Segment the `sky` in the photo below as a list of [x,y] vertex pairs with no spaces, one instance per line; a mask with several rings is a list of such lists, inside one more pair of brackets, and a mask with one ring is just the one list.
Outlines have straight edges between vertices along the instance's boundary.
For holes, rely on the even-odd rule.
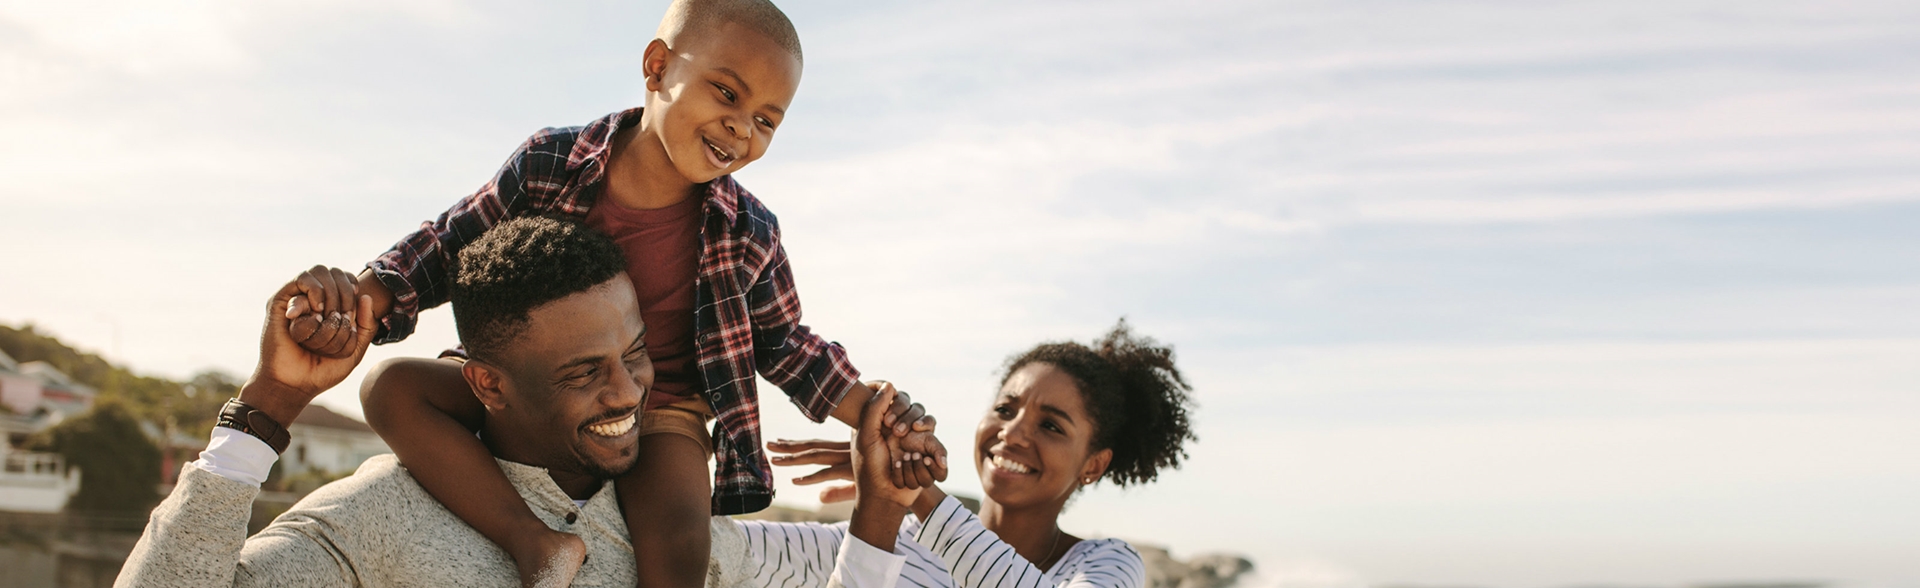
[[[769,155],[737,176],[779,215],[810,326],[844,345],[865,374],[898,382],[942,420],[941,438],[963,458],[1007,356],[1045,340],[1094,338],[1120,318],[1173,347],[1195,390],[1198,440],[1182,468],[1139,490],[1100,486],[1077,499],[1061,522],[1068,532],[1171,545],[1176,556],[1230,550],[1256,560],[1253,588],[1671,586],[1747,581],[1819,581],[1859,587],[1920,588],[1920,200],[1920,3],[1892,1],[1572,1],[858,2],[786,2],[806,46],[806,78]],[[354,268],[483,183],[529,133],[583,123],[643,100],[638,60],[665,3],[307,0],[0,2],[0,323],[26,323],[149,374],[180,377],[202,370],[251,371],[266,297],[313,263]],[[368,357],[431,355],[455,342],[450,312],[428,311],[418,334]],[[844,426],[810,424],[763,386],[768,437],[843,437]],[[358,374],[319,402],[357,415]],[[782,485],[780,503],[810,506],[812,490]],[[946,487],[977,495],[978,483],[963,466]]]

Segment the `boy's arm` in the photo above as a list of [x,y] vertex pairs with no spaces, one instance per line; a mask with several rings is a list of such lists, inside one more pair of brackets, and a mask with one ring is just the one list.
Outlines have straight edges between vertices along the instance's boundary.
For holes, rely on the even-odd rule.
[[859,373],[847,359],[845,349],[820,337],[800,323],[801,308],[788,259],[783,246],[778,243],[776,229],[768,260],[747,293],[747,302],[753,327],[755,368],[762,376],[785,392],[807,417],[818,423],[833,415],[849,425],[858,423],[860,411],[873,392],[858,381]]
[[362,292],[374,287],[386,295],[375,297],[381,330],[375,344],[402,341],[414,331],[418,312],[444,303],[449,299],[452,277],[460,250],[497,223],[535,206],[528,193],[528,180],[557,176],[567,154],[557,153],[566,142],[551,141],[551,130],[536,134],[515,150],[493,179],[430,222],[426,221],[368,264],[356,281]]
[[[807,417],[819,423],[831,416],[851,426],[857,426],[862,408],[876,391],[858,380],[859,372],[850,363],[843,348],[822,338],[800,323],[801,309],[788,258],[778,239],[776,229],[769,259],[748,293],[748,304],[754,331],[756,369],[762,376],[785,392]],[[902,402],[894,405],[884,421],[899,436],[914,435],[930,439],[934,421],[917,403]],[[931,450],[940,467],[938,479],[945,480],[945,448],[916,439],[910,445]]]
[[[457,361],[404,358],[386,361],[372,370],[364,380],[361,398],[368,424],[384,439],[420,486],[451,512],[507,552],[515,561],[524,584],[556,564],[578,567],[585,552],[584,542],[575,536],[552,530],[539,519],[510,483],[483,443],[473,434],[484,423],[485,407],[473,396]],[[566,551],[572,559],[565,562],[552,562],[553,556]]]

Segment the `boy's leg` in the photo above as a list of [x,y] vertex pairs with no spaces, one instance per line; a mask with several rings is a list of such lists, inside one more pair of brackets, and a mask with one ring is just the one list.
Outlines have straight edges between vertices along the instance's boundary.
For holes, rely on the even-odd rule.
[[616,481],[616,488],[634,546],[640,588],[698,588],[705,583],[710,557],[711,476],[706,463],[711,452],[703,415],[671,406],[645,412],[638,447],[639,458],[633,469]]

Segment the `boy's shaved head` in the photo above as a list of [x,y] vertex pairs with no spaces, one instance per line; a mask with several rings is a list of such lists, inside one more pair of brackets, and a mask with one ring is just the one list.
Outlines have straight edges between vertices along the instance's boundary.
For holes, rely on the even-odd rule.
[[731,22],[761,33],[792,54],[797,60],[804,61],[800,42],[796,30],[784,13],[768,0],[674,0],[668,8],[657,32],[657,37],[672,47],[681,47],[679,40],[683,35],[709,34],[721,24]]

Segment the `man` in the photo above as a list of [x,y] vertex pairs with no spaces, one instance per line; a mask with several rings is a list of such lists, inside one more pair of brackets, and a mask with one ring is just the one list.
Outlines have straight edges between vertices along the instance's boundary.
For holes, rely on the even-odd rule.
[[[474,358],[459,368],[487,412],[469,417],[518,494],[549,527],[584,539],[586,559],[578,569],[578,584],[632,586],[637,580],[632,548],[610,479],[630,470],[637,455],[635,419],[654,375],[641,338],[645,330],[618,245],[577,223],[525,217],[500,224],[463,251],[453,299],[461,340]],[[312,353],[295,342],[288,329],[289,302],[301,290],[299,279],[282,287],[269,304],[258,366],[235,402],[229,403],[201,459],[185,466],[175,491],[152,513],[151,522],[123,568],[116,586],[342,586],[433,585],[471,587],[521,585],[513,560],[427,495],[391,455],[372,458],[352,475],[316,490],[254,537],[245,535],[252,499],[286,441],[284,428],[315,396],[344,380],[361,360],[376,329],[369,303],[331,306],[357,309],[352,355],[335,360]],[[725,518],[715,518],[707,585],[732,585],[747,579],[745,538]],[[573,584],[573,574],[558,574],[529,582],[543,587]],[[325,278],[325,267],[310,273]]]

